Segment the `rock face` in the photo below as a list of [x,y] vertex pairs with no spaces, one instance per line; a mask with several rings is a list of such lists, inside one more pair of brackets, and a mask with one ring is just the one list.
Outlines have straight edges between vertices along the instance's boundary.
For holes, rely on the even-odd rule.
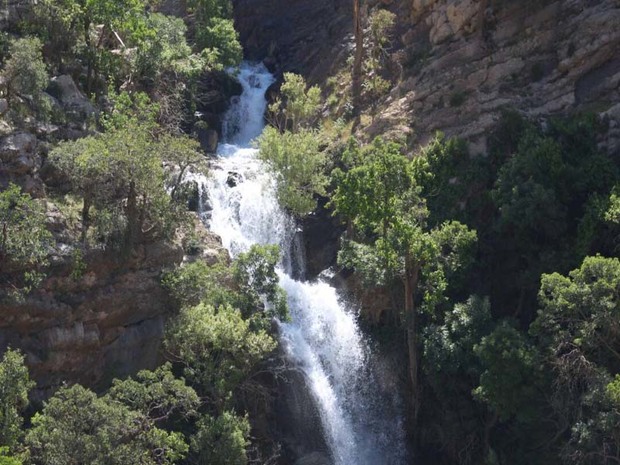
[[348,11],[350,7],[349,2],[338,0],[233,0],[235,15],[235,24],[240,34],[246,57],[253,60],[263,59],[276,70],[293,71],[305,74],[313,83],[323,79],[331,72],[335,64],[346,59],[348,44],[342,40],[352,24]]
[[398,3],[399,18],[405,18],[400,26],[402,81],[385,101],[383,110],[370,128],[371,136],[378,132],[384,120],[401,119],[397,123],[413,129],[423,144],[436,129],[468,139],[474,153],[484,153],[486,149],[486,134],[495,123],[502,107],[513,107],[533,117],[541,117],[580,110],[606,112],[620,101],[620,6],[616,0],[496,2],[488,0],[414,0],[410,9],[403,1]]
[[[527,0],[516,2],[493,0],[394,0],[367,2],[370,8],[379,4],[396,13],[397,22],[392,47],[392,79],[396,85],[391,94],[376,104],[377,112],[371,124],[361,131],[369,137],[388,132],[423,144],[438,130],[468,139],[474,154],[486,152],[486,133],[497,121],[502,107],[513,107],[533,117],[537,117],[582,110],[599,112],[609,118],[611,130],[620,126],[615,106],[620,102],[620,4],[615,0]],[[236,22],[249,56],[279,61],[284,69],[300,72],[314,82],[324,82],[335,66],[335,59],[341,67],[352,49],[350,1],[320,0],[312,2],[297,0],[235,0]],[[616,129],[609,134],[607,146],[615,150],[620,144]]]
[[85,257],[86,269],[78,276],[71,276],[75,268],[69,259],[55,265],[41,288],[25,298],[22,302],[0,304],[0,352],[9,345],[25,351],[32,376],[37,382],[35,397],[45,398],[64,382],[77,382],[96,388],[105,386],[113,377],[126,376],[141,369],[154,368],[160,360],[159,349],[163,335],[164,322],[171,310],[166,294],[160,283],[161,270],[181,262],[184,255],[180,246],[166,243],[147,244],[131,259],[121,260],[103,252],[94,252]]
[[11,182],[20,185],[24,191],[29,193],[35,197],[40,197],[43,193],[43,186],[37,176],[42,163],[38,148],[39,143],[34,135],[26,132],[17,132],[0,139],[0,188],[3,189]]

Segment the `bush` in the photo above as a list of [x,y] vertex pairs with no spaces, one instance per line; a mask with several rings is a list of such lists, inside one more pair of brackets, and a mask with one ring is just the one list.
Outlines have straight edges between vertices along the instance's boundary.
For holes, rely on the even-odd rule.
[[11,57],[7,60],[2,73],[7,82],[7,94],[9,99],[14,96],[29,96],[36,102],[40,99],[42,91],[47,87],[49,80],[46,67],[43,61],[42,50],[42,44],[39,39],[31,37],[27,37],[13,41],[10,46],[10,53]]
[[307,214],[316,208],[315,194],[324,195],[327,181],[324,171],[327,161],[325,155],[319,148],[319,137],[317,132],[312,130],[302,130],[298,133],[286,132],[282,134],[274,128],[267,128],[258,140],[259,150],[259,156],[275,174],[277,181],[277,196],[281,205],[295,214],[302,216]]

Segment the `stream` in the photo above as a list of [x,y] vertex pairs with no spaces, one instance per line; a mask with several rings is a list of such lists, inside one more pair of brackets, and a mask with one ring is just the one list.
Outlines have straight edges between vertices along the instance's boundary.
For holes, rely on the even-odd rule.
[[202,205],[202,217],[211,230],[220,236],[233,257],[256,244],[279,244],[283,256],[278,271],[281,285],[287,292],[292,321],[280,323],[280,342],[290,363],[303,372],[306,382],[300,389],[309,389],[318,411],[334,465],[403,465],[407,463],[402,405],[397,393],[381,389],[382,371],[369,342],[358,326],[356,309],[341,299],[336,289],[322,279],[312,282],[296,279],[304,276],[304,258],[299,239],[301,234],[292,218],[278,206],[275,193],[275,182],[258,157],[252,142],[264,129],[265,93],[275,79],[262,64],[243,63],[237,76],[243,87],[242,95],[235,98],[224,119],[223,132],[225,143],[220,144],[210,175],[201,181],[206,188],[209,205]]

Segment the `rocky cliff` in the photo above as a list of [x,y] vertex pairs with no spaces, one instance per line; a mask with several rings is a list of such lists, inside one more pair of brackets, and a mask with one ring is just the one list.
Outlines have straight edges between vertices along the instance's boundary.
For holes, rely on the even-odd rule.
[[[487,132],[495,123],[502,108],[511,107],[537,117],[582,110],[598,112],[609,121],[610,132],[606,142],[610,151],[620,150],[620,6],[616,0],[528,0],[517,2],[498,0],[383,0],[370,2],[369,7],[385,7],[396,13],[397,22],[391,48],[393,90],[377,104],[376,115],[363,131],[369,136],[392,132],[423,144],[436,130],[467,138],[474,153],[485,153]],[[328,74],[339,66],[343,68],[352,48],[350,3],[336,0],[304,1],[266,0],[235,0],[237,24],[247,50],[253,56],[269,56],[280,63],[282,68],[300,71],[314,82],[324,82]]]
[[122,377],[143,369],[157,366],[160,355],[159,350],[163,334],[164,323],[172,308],[160,283],[161,269],[180,263],[184,255],[180,246],[164,243],[153,243],[141,247],[139,252],[129,259],[120,259],[114,254],[96,251],[85,256],[83,269],[76,273],[76,265],[70,260],[57,258],[42,286],[24,299],[0,304],[0,347],[11,346],[25,351],[32,376],[37,382],[37,398],[46,397],[65,382],[77,382],[94,387],[103,387],[115,377]]

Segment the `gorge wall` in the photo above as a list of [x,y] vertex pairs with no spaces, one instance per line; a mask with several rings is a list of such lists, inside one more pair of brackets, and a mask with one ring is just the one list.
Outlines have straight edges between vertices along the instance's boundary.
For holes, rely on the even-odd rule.
[[[388,132],[408,137],[418,143],[423,143],[437,130],[468,139],[474,154],[486,152],[486,133],[497,122],[501,108],[512,107],[536,118],[581,110],[598,112],[609,122],[609,136],[605,142],[611,152],[620,148],[620,6],[616,0],[531,0],[516,2],[497,0],[382,0],[369,2],[370,8],[379,4],[396,13],[397,22],[391,49],[391,75],[394,85],[390,93],[378,103],[376,115],[363,131],[370,137]],[[323,82],[333,70],[344,66],[353,49],[351,3],[334,0],[307,1],[263,0],[235,0],[236,22],[247,51],[252,57],[268,56],[286,70],[294,70],[305,74],[311,82]]]

